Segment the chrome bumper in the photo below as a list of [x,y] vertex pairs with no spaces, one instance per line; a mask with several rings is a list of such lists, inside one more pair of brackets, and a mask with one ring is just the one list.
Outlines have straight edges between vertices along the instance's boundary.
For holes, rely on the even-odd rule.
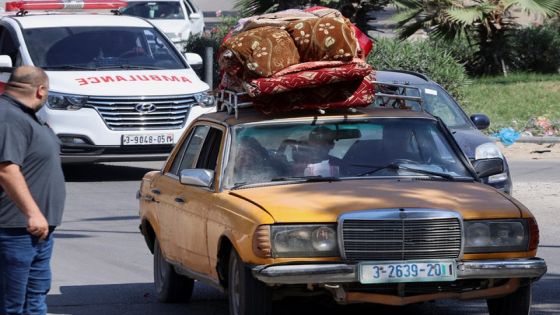
[[[256,266],[251,269],[254,277],[267,284],[307,284],[330,283],[348,283],[359,282],[357,269],[359,265],[341,264],[306,264],[302,265],[284,265]],[[545,261],[540,258],[534,258],[530,259],[492,260],[466,261],[461,261],[457,262],[457,279],[471,279],[526,278],[537,279],[541,277],[546,273],[547,267]]]

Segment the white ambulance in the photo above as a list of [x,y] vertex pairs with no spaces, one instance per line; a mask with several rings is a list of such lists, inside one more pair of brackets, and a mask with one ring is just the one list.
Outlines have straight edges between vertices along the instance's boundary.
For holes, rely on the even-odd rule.
[[146,20],[134,17],[105,14],[95,14],[25,13],[34,10],[47,10],[68,8],[101,9],[120,7],[124,3],[104,0],[92,0],[79,3],[60,0],[56,2],[46,1],[19,1],[6,3],[6,11],[16,10],[17,13],[4,15],[0,20],[0,80],[6,82],[12,67],[23,65],[32,65],[44,68],[50,79],[50,89],[48,101],[39,114],[50,126],[62,141],[62,162],[69,163],[112,161],[141,161],[165,159],[183,131],[195,117],[213,110],[213,97],[208,94],[209,86],[200,80],[188,64],[187,60],[164,34]]

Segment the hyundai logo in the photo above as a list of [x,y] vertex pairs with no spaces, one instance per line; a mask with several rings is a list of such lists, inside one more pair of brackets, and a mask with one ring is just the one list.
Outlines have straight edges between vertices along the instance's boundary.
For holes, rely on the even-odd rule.
[[157,110],[157,108],[154,104],[150,103],[140,103],[135,106],[135,110],[143,114],[147,113],[151,113]]

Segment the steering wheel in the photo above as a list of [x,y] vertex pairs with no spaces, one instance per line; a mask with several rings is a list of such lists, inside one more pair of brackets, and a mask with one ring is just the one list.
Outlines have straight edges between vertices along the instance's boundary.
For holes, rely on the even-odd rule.
[[406,164],[421,165],[419,162],[408,159],[407,159],[401,158],[403,159],[396,159],[391,162],[398,165],[402,164]]
[[126,51],[119,55],[119,58],[126,58],[140,56],[145,54],[145,50],[141,47],[135,47],[130,50]]

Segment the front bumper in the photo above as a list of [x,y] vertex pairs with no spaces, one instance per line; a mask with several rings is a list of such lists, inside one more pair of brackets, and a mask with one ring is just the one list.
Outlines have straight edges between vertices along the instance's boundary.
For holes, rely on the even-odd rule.
[[[256,266],[251,269],[254,277],[267,284],[310,284],[333,283],[352,283],[359,282],[357,269],[358,265],[336,263],[332,264],[311,264],[289,265]],[[541,277],[546,273],[547,267],[545,261],[540,258],[532,258],[530,259],[492,260],[460,261],[457,264],[457,279],[498,279],[521,278],[537,279]]]

